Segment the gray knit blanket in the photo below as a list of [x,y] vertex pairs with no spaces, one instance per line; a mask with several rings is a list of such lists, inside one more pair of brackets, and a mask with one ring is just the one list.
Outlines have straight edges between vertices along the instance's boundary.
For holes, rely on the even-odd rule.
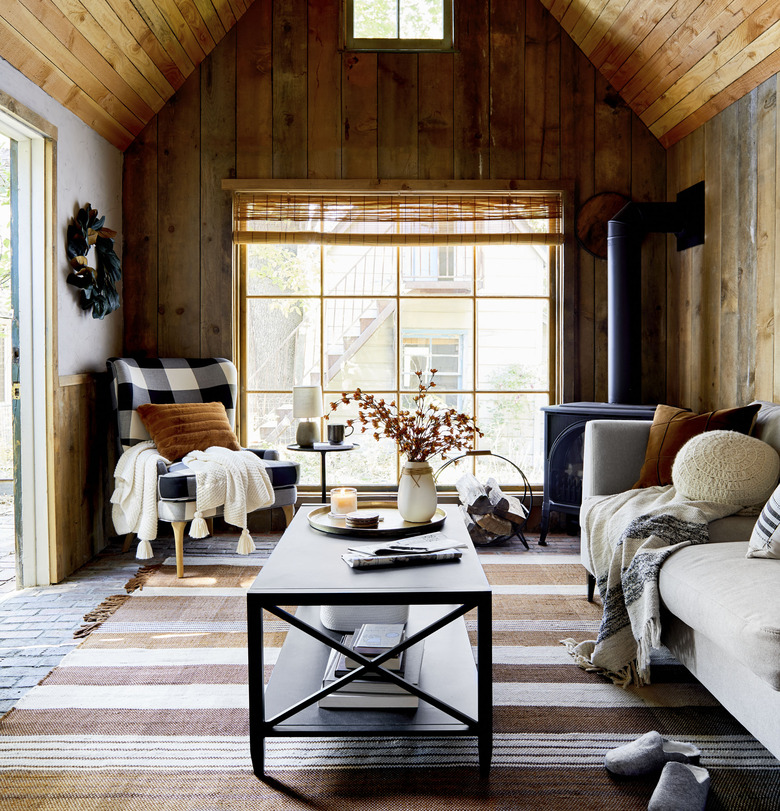
[[591,555],[590,562],[603,603],[603,615],[597,639],[578,643],[572,639],[562,640],[578,664],[585,669],[603,674],[622,686],[650,684],[650,650],[660,647],[661,626],[658,581],[660,567],[671,554],[682,547],[709,541],[709,522],[739,512],[741,506],[686,500],[677,494],[672,485],[634,490],[610,496],[586,499],[581,510],[581,528]]

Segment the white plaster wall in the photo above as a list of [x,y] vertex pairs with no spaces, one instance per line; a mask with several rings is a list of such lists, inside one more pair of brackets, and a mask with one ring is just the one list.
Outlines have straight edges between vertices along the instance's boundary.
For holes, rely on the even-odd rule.
[[[0,89],[13,98],[57,127],[56,176],[56,255],[54,272],[57,280],[57,332],[55,339],[58,350],[59,375],[66,375],[105,370],[105,359],[122,353],[122,307],[101,320],[92,318],[91,311],[82,311],[78,304],[78,290],[65,282],[69,271],[66,253],[66,233],[68,224],[78,209],[89,203],[106,217],[105,226],[118,232],[114,247],[121,261],[122,185],[122,153],[8,63],[0,58]],[[94,249],[89,258],[94,261]]]

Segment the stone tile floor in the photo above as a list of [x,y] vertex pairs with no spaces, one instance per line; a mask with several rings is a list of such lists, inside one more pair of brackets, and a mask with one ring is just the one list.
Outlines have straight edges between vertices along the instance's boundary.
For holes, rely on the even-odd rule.
[[[116,538],[96,558],[59,584],[16,590],[14,578],[13,504],[0,501],[0,716],[9,710],[25,692],[42,680],[81,641],[73,635],[84,623],[84,615],[95,608],[109,595],[126,593],[124,586],[136,573],[140,566],[158,563],[174,554],[173,537],[164,537],[153,543],[155,558],[140,562],[135,559],[135,545],[126,553],[121,552],[122,539]],[[200,540],[188,539],[186,550],[191,555],[234,555],[237,533],[219,531],[215,536]],[[530,554],[542,553],[547,549],[559,553],[579,553],[579,538],[565,535],[550,536],[550,546],[541,548],[537,544],[538,536],[528,535]],[[526,551],[517,539],[503,545],[480,548],[480,553],[500,555]],[[254,535],[258,550],[271,552],[279,534]]]

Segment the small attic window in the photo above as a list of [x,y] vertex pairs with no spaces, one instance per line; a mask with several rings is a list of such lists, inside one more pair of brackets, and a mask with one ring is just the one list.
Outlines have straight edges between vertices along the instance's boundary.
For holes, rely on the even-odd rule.
[[344,0],[345,20],[345,45],[348,50],[391,51],[444,51],[453,49],[453,0]]

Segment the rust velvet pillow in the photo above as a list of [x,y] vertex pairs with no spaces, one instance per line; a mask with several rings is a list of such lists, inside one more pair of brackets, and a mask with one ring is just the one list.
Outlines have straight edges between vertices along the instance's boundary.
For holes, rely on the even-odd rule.
[[664,405],[657,406],[650,431],[645,458],[638,482],[634,485],[634,489],[659,485],[672,485],[672,467],[677,453],[689,439],[706,431],[717,430],[729,430],[749,435],[761,405],[757,403],[747,406],[713,411],[699,414],[680,408]]
[[205,403],[159,404],[142,404],[136,410],[160,454],[171,462],[178,460],[193,450],[205,450],[212,446],[220,446],[235,450],[241,449],[236,436],[231,427],[223,404],[219,402]]

